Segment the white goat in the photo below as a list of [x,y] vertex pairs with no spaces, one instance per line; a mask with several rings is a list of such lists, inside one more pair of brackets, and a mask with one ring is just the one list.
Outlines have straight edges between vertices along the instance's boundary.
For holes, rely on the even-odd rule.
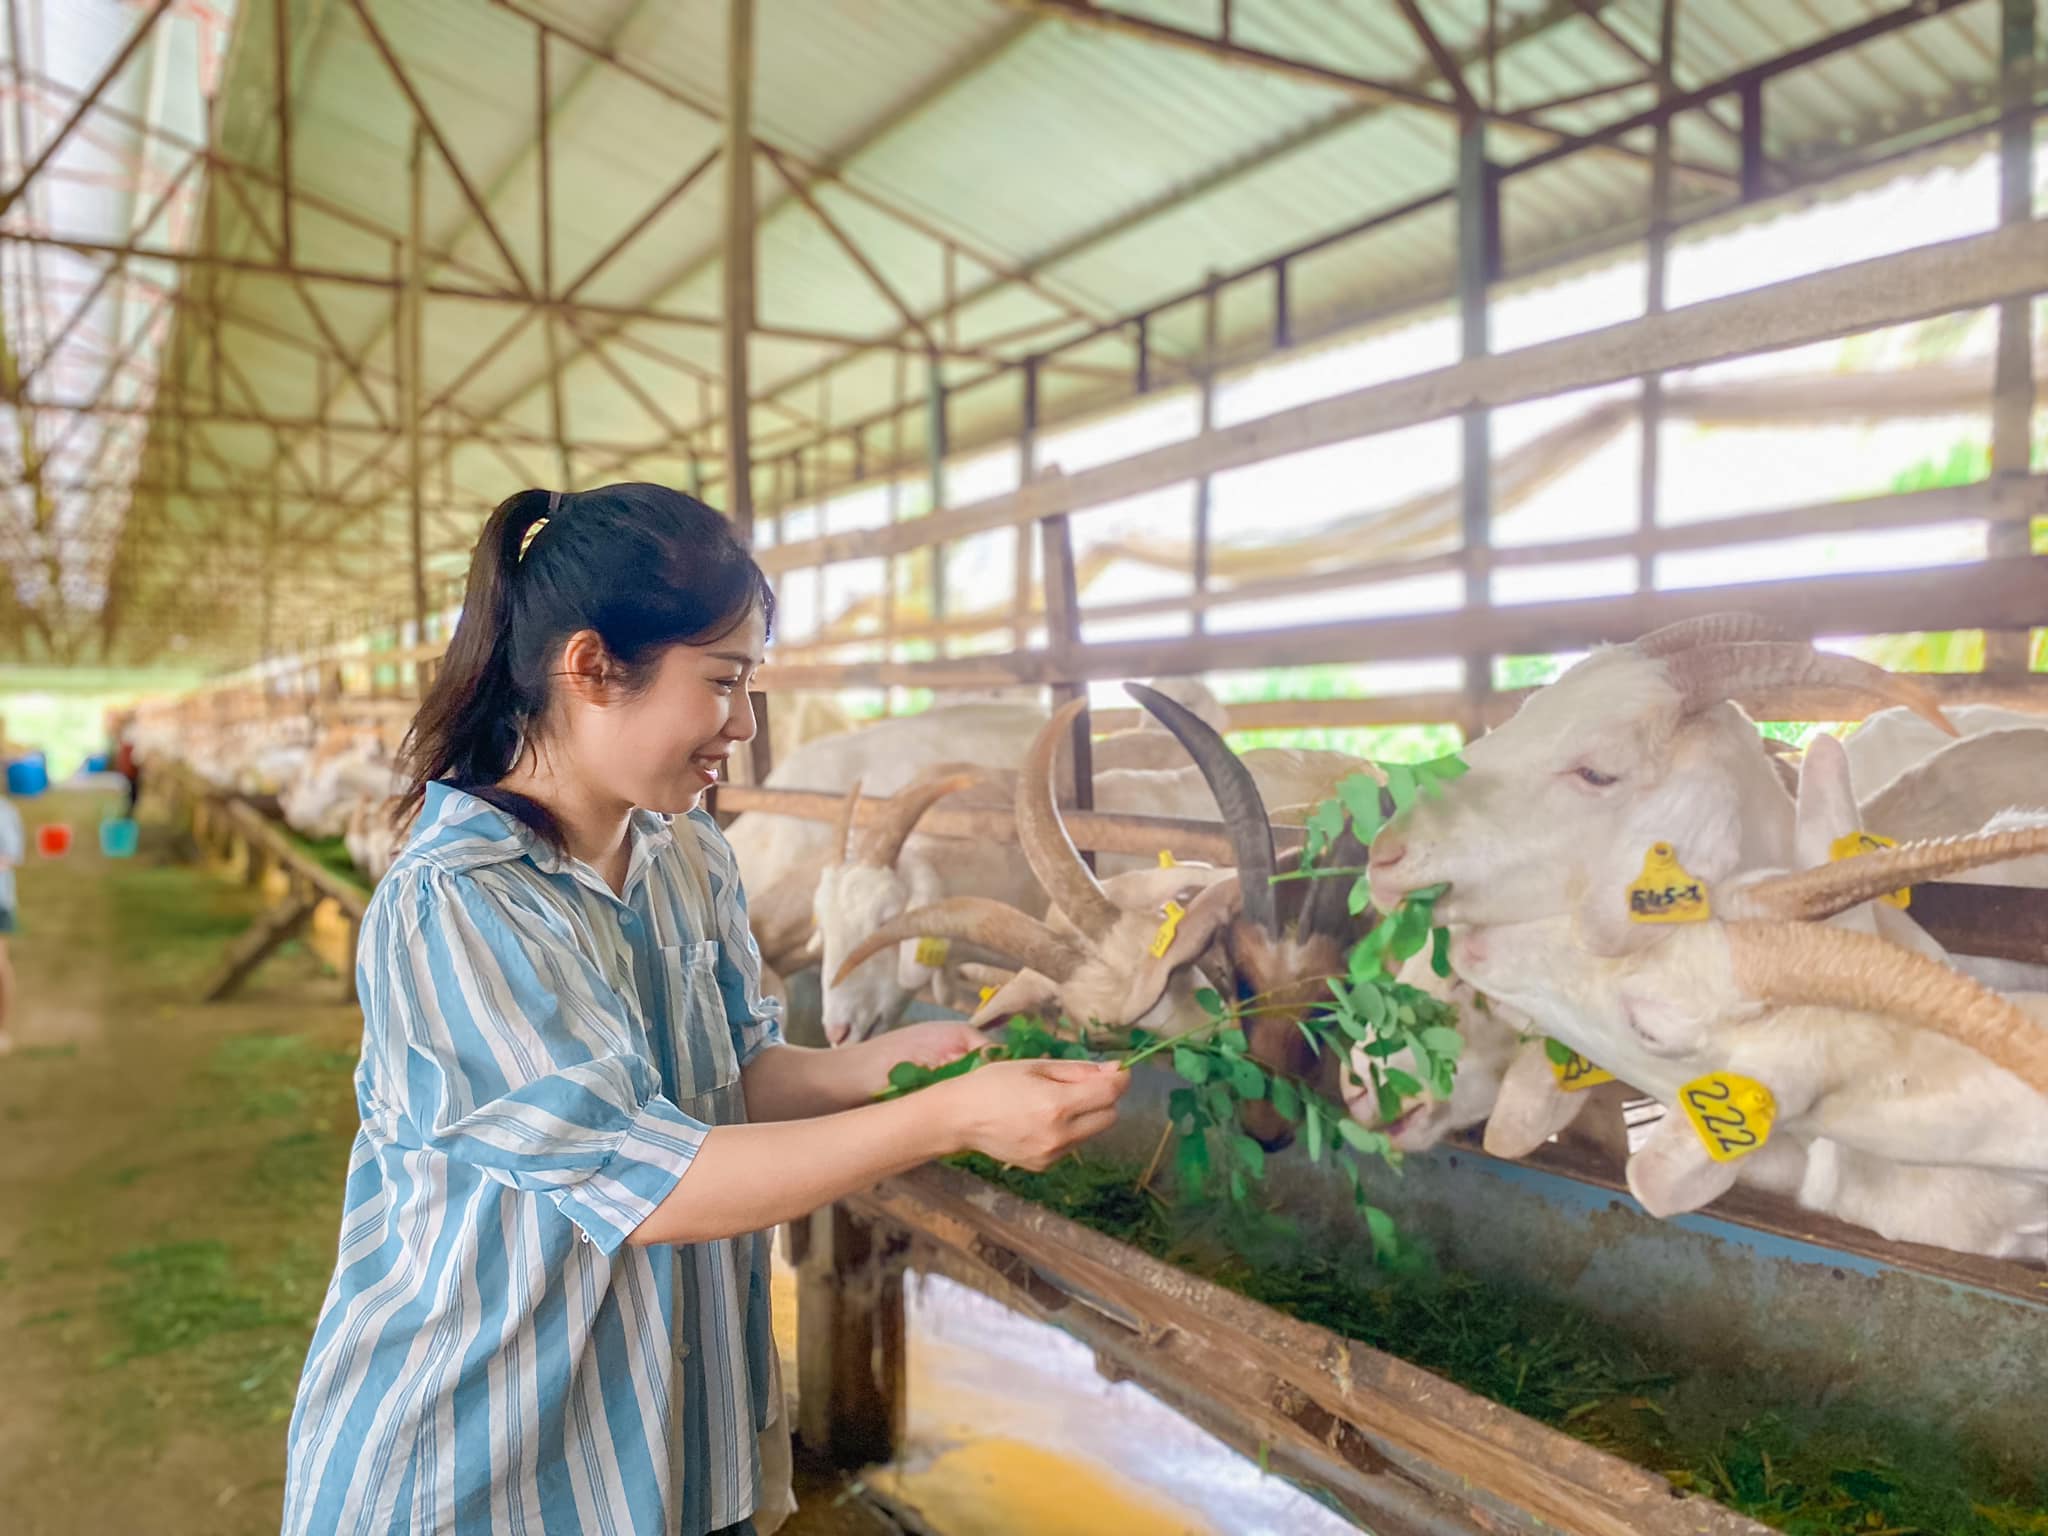
[[[894,795],[937,764],[954,762],[1004,769],[1017,763],[1048,716],[1044,706],[1023,702],[951,704],[916,715],[883,720],[843,734],[820,737],[782,755],[764,782],[769,787],[843,793],[859,782],[870,795]],[[751,926],[766,962],[782,972],[801,968],[811,945],[816,872],[834,856],[833,829],[824,823],[767,812],[749,812],[735,819],[726,832],[747,883]],[[1094,767],[1099,771],[1121,767],[1120,754],[1128,749],[1139,765],[1157,762],[1158,750],[1154,731],[1118,732],[1093,744]],[[1198,683],[1187,683],[1213,710],[1219,708]]]
[[[1629,1164],[1630,1188],[1654,1215],[1696,1209],[1742,1179],[1891,1237],[2005,1257],[2048,1255],[2048,1097],[1976,1052],[1982,1048],[2048,1086],[2048,1035],[2024,1016],[2048,1020],[2048,997],[1999,998],[1943,965],[1879,939],[1875,911],[1867,907],[1845,919],[1858,930],[1712,922],[1665,928],[1651,947],[1623,957],[1587,953],[1569,916],[1459,932],[1451,949],[1459,976],[1524,1011],[1552,1036],[1672,1109]],[[2039,829],[1887,855],[1877,863],[1719,888],[1712,896],[1717,911],[1820,916],[1846,904],[1841,892],[1876,895],[1901,859],[1934,874],[2015,850],[2048,846],[2048,833]],[[1676,1105],[1709,1073],[1733,1073],[1769,1088],[1777,1115],[1763,1153],[1717,1162]],[[1580,1103],[1560,1090],[1538,1043],[1524,1047],[1505,1077],[1486,1135],[1489,1151],[1519,1156],[1570,1122]],[[1856,824],[1857,810],[1840,747],[1831,737],[1808,751],[1797,838],[1802,863],[1818,864]]]
[[[1005,845],[910,835],[922,810],[950,791],[935,786],[951,783],[954,804],[986,803],[1009,786],[994,782],[979,795],[949,769],[900,792],[868,838],[846,844],[840,862],[820,873],[814,899],[814,915],[826,976],[846,978],[827,982],[822,1000],[825,1031],[834,1044],[860,1039],[896,1021],[916,994],[935,979],[922,939],[906,940],[894,956],[878,955],[848,972],[843,963],[874,932],[901,913],[955,896],[984,896],[1036,917],[1045,910],[1047,895]],[[1215,798],[1200,768],[1192,762],[1182,769],[1110,769],[1093,776],[1094,809],[1202,820],[1215,815]],[[1255,748],[1240,759],[1269,803],[1290,804],[1328,798],[1338,782],[1362,769],[1361,761],[1337,752]],[[1104,875],[1144,874],[1153,859],[1110,854],[1097,859]],[[1151,911],[1150,884],[1126,885],[1138,910]],[[1056,719],[1071,720],[1079,705],[1068,705]],[[1165,731],[1146,733],[1173,740]]]
[[[1894,708],[1874,712],[1845,737],[1852,775],[1868,791],[1882,786],[1948,743],[1952,736],[1912,709]],[[1992,705],[1956,705],[1943,712],[1964,739],[1987,732],[2021,728],[2048,729],[2048,715]]]
[[295,781],[280,794],[280,811],[287,824],[307,838],[324,839],[344,836],[354,808],[365,802],[381,802],[404,789],[404,778],[396,769],[378,736],[337,730],[318,746]]

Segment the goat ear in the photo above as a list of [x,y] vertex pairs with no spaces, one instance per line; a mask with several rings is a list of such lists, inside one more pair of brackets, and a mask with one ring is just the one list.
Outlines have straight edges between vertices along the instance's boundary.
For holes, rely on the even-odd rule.
[[1627,1181],[1631,1192],[1648,1213],[1661,1219],[1697,1210],[1732,1189],[1739,1173],[1736,1162],[1718,1163],[1711,1158],[1684,1116],[1671,1111],[1652,1131],[1644,1145],[1627,1163]]
[[1517,1052],[1502,1080],[1500,1091],[1484,1133],[1483,1144],[1488,1154],[1508,1160],[1527,1156],[1572,1123],[1584,1105],[1585,1095],[1563,1093],[1547,1058],[1543,1039],[1527,1040]]
[[1840,739],[1822,732],[1811,740],[1800,766],[1795,851],[1799,868],[1816,868],[1829,862],[1834,842],[1859,830],[1860,818],[1846,750]]
[[1143,954],[1127,991],[1121,1023],[1133,1023],[1159,1003],[1174,972],[1195,963],[1242,910],[1242,893],[1238,879],[1228,878],[1209,885],[1187,909],[1163,955]]
[[1018,1016],[1028,1015],[1047,1020],[1057,1019],[1060,1012],[1060,994],[1058,984],[1041,973],[1027,968],[1020,971],[994,993],[971,1018],[970,1023],[976,1029],[987,1029]]

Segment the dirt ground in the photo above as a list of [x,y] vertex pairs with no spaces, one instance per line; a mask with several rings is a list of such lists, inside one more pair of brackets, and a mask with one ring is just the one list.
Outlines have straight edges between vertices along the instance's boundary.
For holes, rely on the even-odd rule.
[[[350,1083],[361,1031],[357,1010],[334,1002],[335,979],[302,949],[273,957],[234,1001],[205,1007],[193,1000],[223,948],[256,911],[256,894],[174,862],[165,829],[146,825],[140,856],[121,862],[99,855],[96,828],[114,798],[74,792],[19,803],[29,826],[66,821],[77,836],[66,858],[34,859],[20,873],[21,930],[11,945],[20,982],[13,1051],[0,1062],[0,1466],[0,1525],[13,1536],[237,1536],[279,1529],[284,1431],[303,1354],[332,1263],[347,1149],[357,1126]],[[810,1488],[789,1536],[855,1536],[902,1529],[836,1488]]]

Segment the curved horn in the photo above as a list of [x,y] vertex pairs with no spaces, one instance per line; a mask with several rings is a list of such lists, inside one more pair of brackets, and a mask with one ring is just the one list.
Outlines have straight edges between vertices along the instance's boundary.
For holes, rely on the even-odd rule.
[[1055,712],[1033,741],[1016,790],[1015,813],[1018,838],[1031,871],[1048,896],[1085,935],[1106,933],[1126,915],[1108,896],[1092,870],[1084,863],[1064,824],[1057,805],[1054,778],[1056,756],[1062,741],[1087,701],[1076,698]]
[[843,863],[847,860],[858,807],[862,795],[863,781],[856,778],[849,788],[836,822],[832,845],[835,851],[835,862]]
[[1953,1039],[2048,1096],[2048,1029],[2036,1023],[2009,1000],[1949,966],[1870,935],[1843,929],[1796,924],[1736,922],[1723,926],[1737,982],[1750,996],[1767,1003],[1847,1008],[1890,1016]]
[[1755,614],[1739,611],[1727,611],[1679,621],[1653,630],[1632,642],[1632,648],[1644,656],[1662,658],[1703,645],[1720,643],[1797,640],[1797,636],[1783,626]]
[[1959,734],[1930,690],[1914,681],[1853,658],[1818,652],[1803,643],[1751,641],[1703,644],[1665,658],[1667,670],[1690,713],[1730,699],[1765,696],[1784,701],[1809,700],[1801,709],[1827,705],[1858,706],[1878,700],[1907,707],[1951,735]]
[[927,771],[887,800],[882,815],[867,828],[857,855],[860,862],[879,868],[892,868],[920,819],[938,800],[983,781],[983,773],[970,765],[947,765]]
[[879,927],[852,952],[833,977],[833,985],[841,984],[851,973],[875,955],[908,939],[929,936],[972,942],[1064,982],[1086,957],[1070,942],[1042,923],[1007,904],[980,897],[952,897],[902,914]]
[[1184,706],[1147,685],[1126,682],[1124,689],[1168,729],[1194,759],[1218,804],[1231,839],[1243,893],[1243,915],[1273,937],[1280,935],[1278,903],[1272,880],[1278,868],[1271,822],[1250,770],[1215,730]]
[[1908,843],[1822,866],[1767,878],[1729,893],[1723,906],[1727,916],[1738,919],[1813,920],[1829,917],[1914,883],[2012,859],[2048,853],[2048,824],[1998,832]]

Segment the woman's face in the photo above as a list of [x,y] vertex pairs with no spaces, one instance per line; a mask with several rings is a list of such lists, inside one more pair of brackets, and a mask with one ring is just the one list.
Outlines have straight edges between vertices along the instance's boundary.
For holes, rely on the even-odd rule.
[[653,811],[678,815],[696,807],[704,791],[717,780],[732,748],[753,738],[757,727],[747,691],[763,658],[766,622],[756,607],[742,624],[704,646],[676,645],[663,652],[650,685],[638,694],[596,707],[575,710],[576,754],[585,772],[614,798]]

